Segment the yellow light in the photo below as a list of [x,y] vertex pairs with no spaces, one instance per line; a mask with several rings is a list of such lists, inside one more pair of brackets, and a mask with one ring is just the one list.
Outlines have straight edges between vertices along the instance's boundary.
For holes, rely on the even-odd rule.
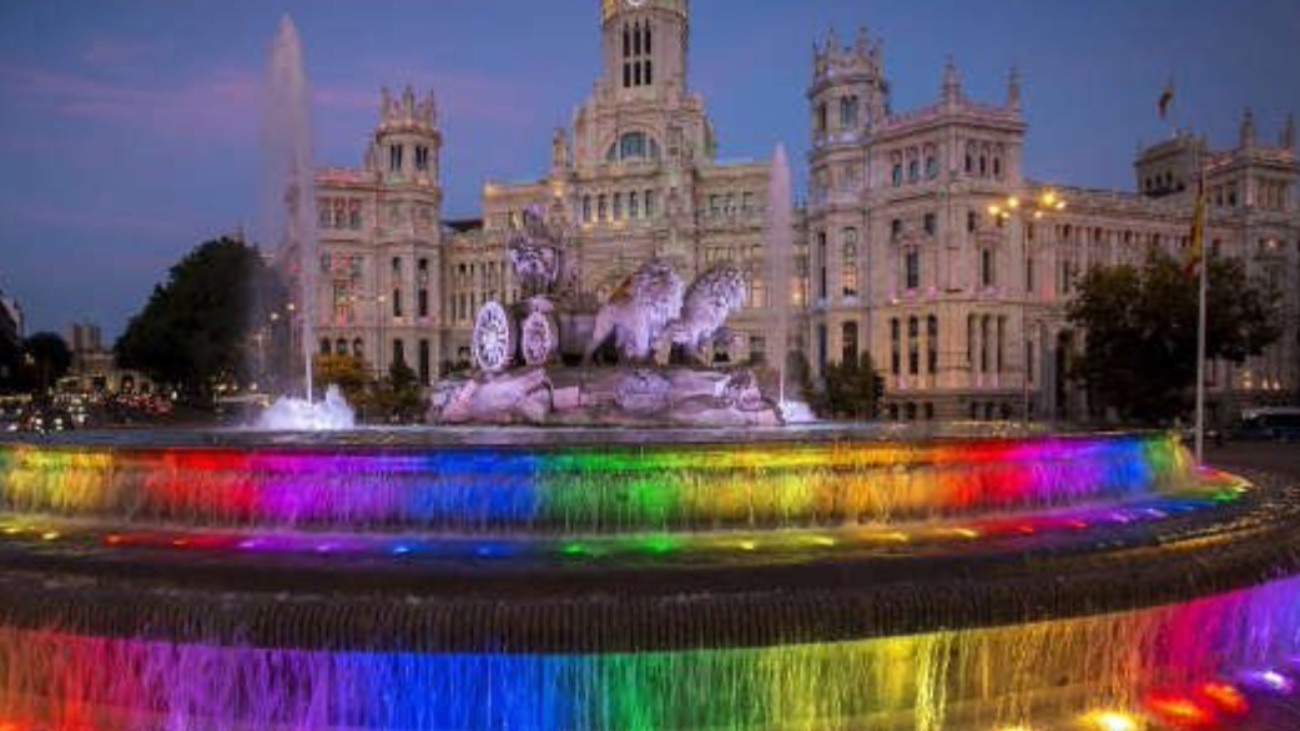
[[1141,727],[1138,720],[1131,715],[1113,711],[1095,711],[1086,715],[1083,720],[1087,727],[1096,731],[1138,731]]
[[1057,211],[1066,209],[1066,203],[1064,200],[1058,200],[1055,205]]
[[1034,218],[1037,219],[1041,219],[1044,215],[1043,211],[1039,210],[1034,212]]
[[1001,214],[1001,209],[996,205],[990,205],[988,208],[988,212],[990,215],[997,216]]
[[1013,210],[1018,208],[1020,204],[1020,201],[1018,197],[1013,196],[1008,199],[1007,204],[1009,208]]
[[47,531],[41,534],[41,539],[48,541],[52,541],[57,539],[60,537],[60,533],[56,531]]

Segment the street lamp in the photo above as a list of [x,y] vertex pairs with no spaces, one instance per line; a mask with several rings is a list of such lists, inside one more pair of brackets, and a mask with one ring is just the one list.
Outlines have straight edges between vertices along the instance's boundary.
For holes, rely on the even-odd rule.
[[1027,422],[1029,418],[1031,372],[1029,358],[1031,344],[1029,331],[1030,280],[1032,273],[1028,265],[1028,249],[1027,222],[1042,220],[1047,214],[1063,212],[1067,206],[1066,200],[1054,190],[1048,189],[1036,197],[1029,196],[1024,199],[1016,195],[1008,196],[1003,202],[991,204],[988,208],[988,213],[1000,222],[1016,218],[1020,220],[1021,250],[1026,258],[1023,268],[1022,307],[1022,374],[1021,379],[1022,421]]

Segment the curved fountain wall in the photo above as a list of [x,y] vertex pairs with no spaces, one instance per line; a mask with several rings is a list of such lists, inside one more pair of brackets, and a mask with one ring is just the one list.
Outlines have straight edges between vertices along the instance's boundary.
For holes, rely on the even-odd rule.
[[1115,711],[1175,728],[1229,728],[1258,720],[1300,677],[1300,501],[1288,487],[1253,488],[1234,476],[1196,469],[1174,436],[1138,435],[893,442],[841,436],[748,443],[517,445],[446,444],[184,445],[0,444],[0,639],[0,728],[441,729],[998,729],[1018,724],[1064,724]]

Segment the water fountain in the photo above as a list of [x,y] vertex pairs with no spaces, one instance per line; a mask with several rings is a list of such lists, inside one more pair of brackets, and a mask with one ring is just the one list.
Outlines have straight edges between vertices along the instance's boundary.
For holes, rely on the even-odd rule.
[[1181,714],[1251,724],[1300,677],[1292,661],[1300,645],[1300,488],[1245,481],[1195,466],[1175,437],[1157,434],[987,438],[958,433],[922,442],[887,430],[821,428],[756,430],[473,429],[302,435],[272,443],[254,434],[77,435],[77,441],[0,444],[0,721],[9,728],[436,729],[751,729],[768,728],[993,729],[1032,723],[1037,728],[1111,710],[1166,721]]
[[[544,227],[511,251],[535,292],[512,313],[499,305],[481,314],[475,354],[488,373],[453,387],[440,408],[529,418],[565,413],[608,417],[600,428],[481,428],[348,432],[137,432],[0,439],[0,729],[219,729],[226,731],[329,729],[869,729],[923,731],[958,729],[1295,728],[1282,719],[1300,676],[1300,486],[1240,478],[1195,466],[1176,436],[1164,434],[988,435],[989,425],[917,435],[881,427],[756,428],[762,395],[718,394],[705,374],[651,389],[664,364],[607,370],[611,386],[567,385],[568,372],[546,370],[556,353],[557,258]],[[594,317],[631,356],[644,356],[650,339],[627,325],[648,315],[630,306],[639,285],[651,293],[661,339],[701,346],[716,333],[735,293],[732,273],[721,269],[688,289],[659,263],[648,263],[626,298]],[[733,428],[612,428],[609,424],[684,413],[689,402]],[[714,287],[722,305],[691,309],[692,296]],[[292,25],[284,24],[276,48],[298,58]],[[773,261],[772,296],[783,296],[782,263]],[[307,280],[314,260],[303,243],[300,275]],[[289,87],[302,94],[301,73],[289,71]],[[300,173],[296,201],[311,201]],[[520,317],[524,344],[506,323]],[[528,367],[510,372],[516,351]],[[778,150],[773,189],[782,185]]]
[[315,211],[315,188],[309,87],[305,71],[301,42],[292,20],[286,15],[281,21],[271,49],[265,108],[266,188],[274,202],[268,206],[268,210],[283,211],[283,221],[271,224],[272,230],[283,231],[285,266],[293,281],[293,293],[303,368],[304,398],[283,396],[258,419],[257,427],[264,430],[310,430],[351,428],[354,423],[351,410],[336,391],[333,398],[317,402],[314,397],[313,362],[316,340],[315,331],[318,254]]

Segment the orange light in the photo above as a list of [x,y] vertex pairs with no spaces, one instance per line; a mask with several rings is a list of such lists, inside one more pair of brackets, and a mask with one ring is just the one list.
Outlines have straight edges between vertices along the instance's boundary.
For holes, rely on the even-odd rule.
[[1233,715],[1246,715],[1250,709],[1249,703],[1242,692],[1231,684],[1211,681],[1203,684],[1199,689],[1199,694],[1209,700],[1219,709]]
[[1147,705],[1151,712],[1164,721],[1182,729],[1199,729],[1212,728],[1219,722],[1214,713],[1200,705],[1193,699],[1183,696],[1168,694],[1152,694],[1147,701]]

